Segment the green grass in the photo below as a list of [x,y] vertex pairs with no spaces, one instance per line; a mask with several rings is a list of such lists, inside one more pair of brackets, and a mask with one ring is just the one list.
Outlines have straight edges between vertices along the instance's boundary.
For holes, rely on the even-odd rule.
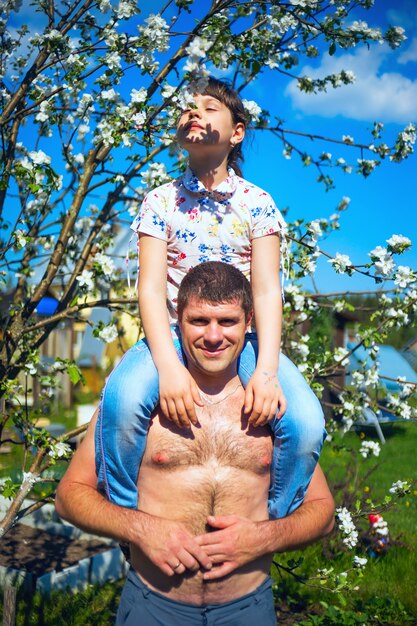
[[[22,470],[25,458],[25,451],[23,445],[8,444],[5,444],[10,448],[10,452],[0,454],[0,478],[5,477],[11,477],[14,482],[21,482]],[[57,408],[53,412],[44,416],[49,418],[51,424],[63,424],[67,432],[76,427],[76,409],[69,409]],[[18,440],[19,434],[13,424],[8,422],[3,436],[14,440]],[[51,470],[58,478],[61,477],[66,466],[61,463],[57,463]],[[33,455],[29,452],[27,453],[25,471],[27,471],[33,459]],[[33,415],[33,421],[42,416],[39,412]],[[35,492],[38,496],[45,495],[39,488]]]
[[16,618],[16,626],[111,626],[114,622],[124,581],[110,582],[100,587],[96,585],[76,594],[69,592],[54,592],[48,597],[37,593],[31,597],[19,592],[17,601],[18,607],[18,614]]
[[[299,583],[288,573],[274,574],[277,584],[275,594],[279,611],[279,623],[283,625],[316,626],[320,625],[347,626],[368,625],[404,626],[417,624],[417,596],[415,589],[417,566],[417,484],[411,494],[399,500],[395,506],[383,514],[389,526],[392,545],[383,557],[370,560],[357,590],[345,594],[345,602],[335,594]],[[37,594],[31,598],[19,597],[17,626],[55,626],[63,624],[70,626],[106,626],[113,623],[123,583],[119,582],[91,588],[79,594],[56,593],[50,598],[42,598]],[[384,428],[387,443],[382,447],[380,457],[360,462],[358,475],[352,478],[345,494],[355,500],[355,490],[376,502],[385,495],[395,480],[416,479],[417,421]],[[347,450],[334,451],[332,447],[326,446],[320,462],[332,486],[339,485],[333,490],[337,504],[341,504],[343,495],[341,485],[354,467],[354,452]],[[278,556],[278,560],[284,564],[303,556],[305,562],[296,570],[298,574],[313,575],[319,567],[331,567],[335,539],[329,538],[302,551]],[[358,450],[361,442],[360,434],[348,433],[342,441],[353,450]],[[339,569],[350,568],[354,551],[342,557],[339,555],[334,565]],[[367,470],[378,461],[378,469],[366,477]],[[375,438],[371,430],[365,438]]]
[[[364,623],[368,625],[384,624],[391,626],[407,624],[417,625],[417,596],[415,592],[417,565],[417,485],[413,485],[411,494],[399,499],[393,507],[382,514],[390,530],[391,545],[385,555],[376,559],[370,559],[359,583],[359,590],[345,594],[346,606],[337,597],[321,588],[317,590],[296,582],[289,575],[278,576],[277,598],[281,598],[295,612],[300,611],[300,619],[292,623],[301,625],[332,624],[339,626]],[[331,485],[337,505],[341,505],[344,498],[350,498],[354,502],[358,493],[379,503],[396,480],[415,480],[417,476],[416,458],[417,446],[417,422],[405,423],[383,427],[387,443],[381,447],[380,457],[365,460],[359,464],[357,476],[354,470],[356,456],[348,450],[335,451],[333,447],[326,446],[320,462]],[[287,556],[279,555],[278,560],[285,564],[290,559],[304,558],[304,562],[297,572],[313,575],[317,568],[329,567],[333,538]],[[341,441],[354,450],[359,450],[362,434],[350,432]],[[351,567],[353,552],[336,562],[339,569]],[[352,475],[344,493],[341,485]],[[376,471],[367,476],[370,467],[378,464]],[[370,431],[365,434],[367,439],[374,439],[374,433]],[[323,613],[323,603],[330,606]],[[319,618],[316,613],[323,614]]]

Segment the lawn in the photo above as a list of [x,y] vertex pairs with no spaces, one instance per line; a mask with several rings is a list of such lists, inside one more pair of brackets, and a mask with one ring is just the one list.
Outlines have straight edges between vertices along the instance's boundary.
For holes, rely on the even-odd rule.
[[[396,626],[417,625],[417,597],[415,593],[417,566],[417,485],[413,486],[412,493],[399,500],[397,504],[383,514],[390,531],[391,544],[384,556],[370,560],[355,591],[344,594],[344,598],[326,591],[325,586],[314,587],[297,582],[289,573],[273,571],[276,582],[275,594],[280,625],[316,626],[320,625],[353,626],[358,624]],[[347,433],[343,442],[351,449],[335,451],[330,445],[323,452],[321,464],[333,487],[337,504],[341,504],[343,492],[341,485],[352,472],[353,478],[348,486],[346,495],[354,500],[358,490],[375,502],[385,496],[394,481],[416,479],[417,421],[383,428],[387,443],[382,447],[380,456],[361,462],[356,475],[354,450],[358,450],[361,444],[361,433]],[[19,598],[17,626],[56,626],[62,624],[70,626],[106,626],[113,622],[122,584],[118,582],[87,590],[76,595],[57,593],[48,599],[38,596],[28,599]],[[313,575],[318,568],[331,567],[335,538],[330,538],[303,551],[278,556],[279,563],[286,564],[303,556],[304,562],[294,571],[301,575]],[[342,559],[338,558],[334,566],[340,569],[350,568],[354,551]],[[366,439],[374,438],[374,432],[366,433]],[[369,468],[377,463],[377,469],[369,474]]]
[[[315,589],[294,581],[287,575],[278,577],[277,604],[284,597],[284,619],[287,610],[294,620],[294,613],[300,612],[301,619],[287,622],[302,625],[333,624],[338,626],[360,624],[384,624],[392,626],[417,623],[417,597],[415,590],[417,561],[417,483],[410,494],[396,501],[396,505],[383,513],[390,532],[391,545],[384,555],[378,558],[370,558],[357,590],[345,595],[346,606],[334,594],[328,593],[323,588]],[[355,454],[348,450],[335,451],[333,447],[326,446],[321,458],[321,464],[331,485],[337,505],[342,504],[343,492],[354,502],[359,491],[374,502],[381,502],[395,480],[415,480],[417,476],[416,456],[417,444],[417,422],[403,422],[394,426],[383,426],[386,441],[378,458],[373,457],[360,463],[357,476],[355,470]],[[314,573],[319,568],[329,567],[330,553],[329,547],[334,539],[311,546],[302,552],[295,552],[283,559],[281,554],[277,560],[287,563],[289,559],[305,558],[303,564],[296,572]],[[353,450],[358,450],[364,437],[368,440],[375,437],[373,430],[365,433],[349,433],[343,438],[346,445]],[[344,559],[346,569],[351,567],[353,552]],[[344,490],[340,486],[353,474],[353,478]],[[330,605],[320,618],[316,614],[322,612],[326,605]],[[368,475],[370,468],[375,466],[376,470]],[[343,561],[338,563],[338,567],[343,566]]]

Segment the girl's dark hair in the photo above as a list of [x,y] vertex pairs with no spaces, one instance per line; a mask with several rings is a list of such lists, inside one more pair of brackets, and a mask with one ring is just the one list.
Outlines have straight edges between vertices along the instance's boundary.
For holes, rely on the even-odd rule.
[[238,303],[243,309],[246,321],[248,321],[253,308],[251,288],[248,280],[239,269],[229,264],[218,261],[207,261],[192,268],[183,279],[180,285],[177,298],[177,305],[178,319],[182,320],[184,309],[192,298],[215,305],[233,302]]
[[[209,77],[207,86],[200,94],[214,97],[224,104],[231,111],[232,119],[234,124],[243,123],[246,129],[248,119],[242,101],[239,95],[227,82],[219,80],[213,77]],[[239,163],[244,161],[242,146],[242,142],[233,147],[229,154],[227,164],[228,166],[233,168],[238,176],[242,176],[242,171]]]

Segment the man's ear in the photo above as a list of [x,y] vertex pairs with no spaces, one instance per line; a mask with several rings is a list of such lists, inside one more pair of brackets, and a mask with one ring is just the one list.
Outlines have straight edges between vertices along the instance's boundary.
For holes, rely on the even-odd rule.
[[253,317],[253,311],[250,311],[250,312],[246,321],[246,331],[249,331],[252,323]]

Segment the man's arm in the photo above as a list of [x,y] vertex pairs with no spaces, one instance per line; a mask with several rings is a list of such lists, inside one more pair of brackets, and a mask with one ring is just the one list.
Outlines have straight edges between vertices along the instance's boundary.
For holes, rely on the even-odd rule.
[[[139,547],[157,567],[167,575],[182,574],[187,569],[198,569],[201,565],[208,570],[211,566],[211,560],[185,527],[180,523],[153,516],[137,510],[125,508],[111,503],[97,491],[97,479],[95,470],[94,433],[97,416],[96,412],[89,426],[84,440],[74,455],[68,468],[58,487],[55,504],[58,515],[85,531],[112,538],[120,542],[129,542]],[[175,567],[180,561],[181,567]]]
[[204,573],[204,579],[209,580],[220,578],[230,573],[237,568],[266,554],[294,550],[309,544],[321,538],[330,533],[334,525],[334,502],[321,468],[317,466],[306,494],[303,504],[289,516],[275,520],[256,522],[235,515],[225,516],[209,517],[208,522],[211,526],[220,530],[197,536],[197,540],[211,558],[215,567],[209,572]]

